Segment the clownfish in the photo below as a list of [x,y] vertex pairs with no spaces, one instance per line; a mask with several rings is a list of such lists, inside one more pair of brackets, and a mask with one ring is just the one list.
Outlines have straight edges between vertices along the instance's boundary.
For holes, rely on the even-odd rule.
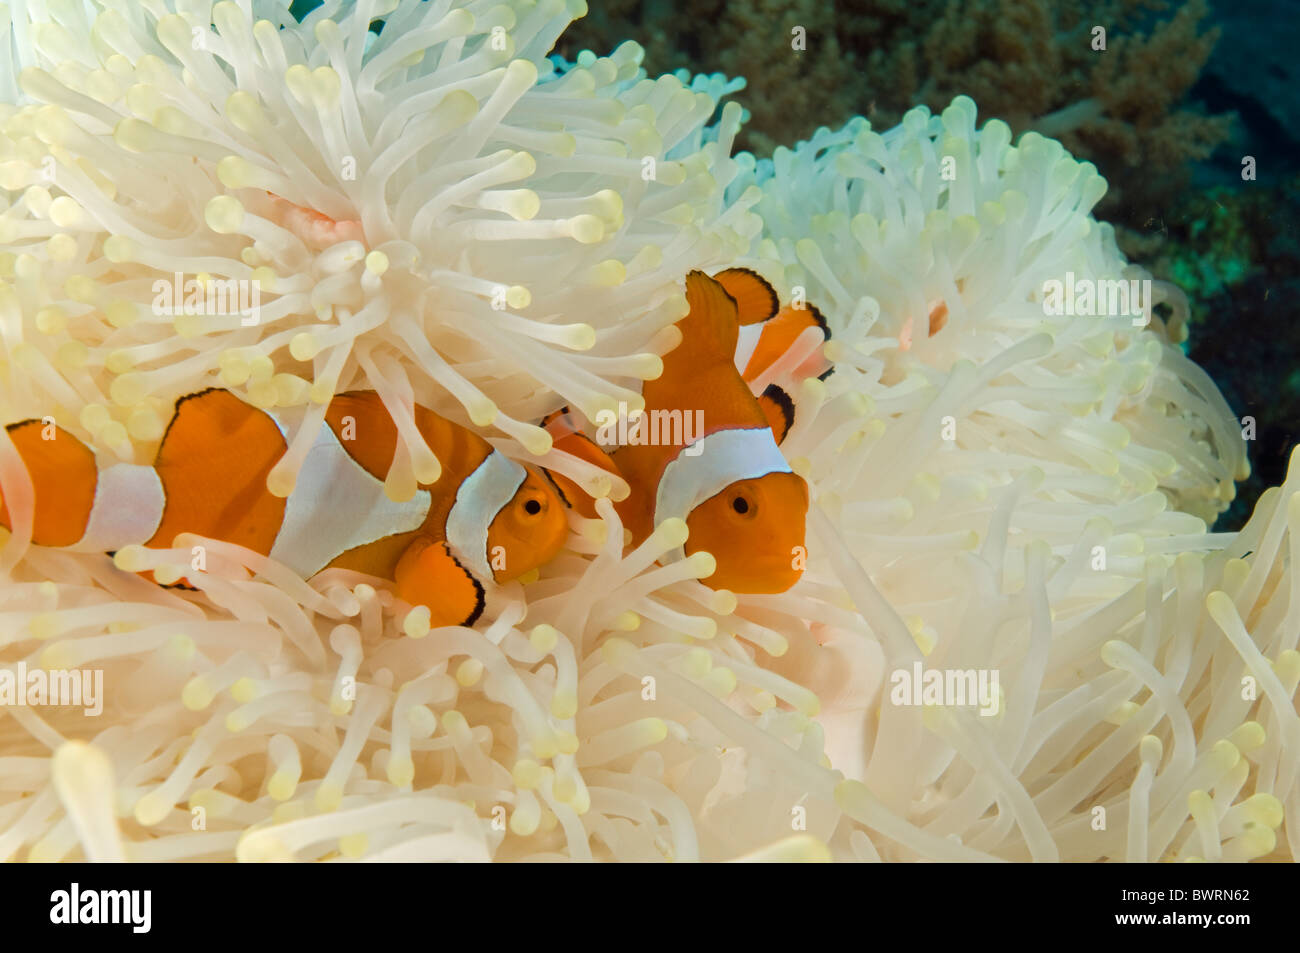
[[[636,546],[667,518],[683,518],[689,531],[686,543],[667,558],[671,560],[705,550],[716,558],[716,570],[701,582],[710,587],[744,593],[775,593],[787,590],[802,576],[795,555],[804,545],[809,492],[804,479],[793,473],[779,450],[767,416],[737,369],[736,354],[740,329],[737,302],[719,282],[696,270],[686,276],[688,314],[678,322],[682,341],[663,357],[662,375],[643,384],[645,413],[703,410],[703,436],[689,445],[628,443],[608,455],[577,427],[564,407],[543,420],[557,447],[626,479],[632,492],[614,506]],[[590,499],[570,480],[551,472],[568,501],[584,515],[595,515]]]
[[[116,464],[100,469],[91,450],[68,432],[37,419],[13,424],[7,429],[36,489],[32,540],[35,544],[109,553],[131,544],[170,549],[177,533],[192,533],[246,547],[287,565],[306,578],[328,568],[344,568],[392,580],[402,600],[429,608],[431,626],[475,623],[484,608],[484,581],[507,582],[549,562],[568,535],[563,505],[543,475],[504,456],[478,435],[420,406],[414,406],[414,423],[443,468],[436,484],[421,485],[410,500],[398,502],[386,496],[383,483],[397,450],[398,428],[376,393],[365,390],[334,396],[289,497],[276,497],[267,488],[267,475],[287,450],[286,431],[278,416],[245,403],[228,390],[210,389],[180,398],[152,465]],[[12,527],[7,505],[0,499],[0,526]]]
[[821,338],[802,361],[786,369],[755,393],[779,445],[783,441],[795,420],[795,403],[791,395],[794,385],[807,378],[816,377],[823,380],[833,372],[833,366],[823,355],[822,346],[831,336],[830,328],[820,311],[813,305],[780,307],[778,296],[770,284],[755,272],[745,268],[730,268],[713,276],[737,302],[739,331],[734,364],[747,384],[754,385],[766,376],[771,368],[796,346],[805,331],[813,327],[820,332]]
[[[713,276],[736,302],[739,327],[734,363],[745,382],[751,385],[788,352],[807,328],[816,327],[822,334],[822,344],[831,338],[831,332],[821,312],[814,305],[780,308],[776,292],[766,280],[747,268],[730,268]],[[824,381],[834,370],[833,364],[824,357],[819,344],[806,358],[755,394],[778,444],[782,443],[794,422],[795,404],[789,393],[792,384],[812,376]],[[540,424],[553,438],[553,447],[617,474],[609,456],[583,432],[567,405],[543,418]],[[577,484],[560,474],[546,470],[566,502],[587,518],[595,517],[593,501]]]
[[744,593],[774,593],[787,591],[803,574],[795,555],[803,550],[809,493],[806,481],[792,471],[780,451],[767,417],[737,369],[736,353],[740,328],[737,301],[719,281],[695,270],[686,277],[687,315],[678,322],[683,342],[663,357],[663,373],[642,385],[646,411],[703,408],[704,435],[695,446],[629,444],[616,450],[611,459],[633,490],[616,508],[637,544],[668,517],[684,518],[690,534],[678,556],[706,550],[716,558],[716,572],[702,580],[708,587]]
[[[608,454],[582,431],[572,415],[570,408],[566,405],[543,418],[540,425],[552,438],[553,448],[572,455],[616,475],[622,476]],[[595,519],[597,514],[593,500],[575,481],[553,470],[545,469],[544,473],[550,478],[562,500],[587,519]]]

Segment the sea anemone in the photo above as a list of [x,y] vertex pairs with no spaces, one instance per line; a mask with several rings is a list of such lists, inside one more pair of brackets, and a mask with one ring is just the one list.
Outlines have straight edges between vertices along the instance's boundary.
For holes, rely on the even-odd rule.
[[[790,294],[818,303],[830,326],[834,376],[805,383],[800,417],[783,447],[814,485],[818,504],[807,585],[762,605],[829,625],[845,625],[800,594],[821,584],[832,602],[846,591],[883,659],[872,683],[834,684],[842,717],[826,735],[834,767],[865,783],[854,819],[867,823],[866,803],[887,807],[926,831],[1002,858],[1071,860],[1254,857],[1272,853],[1283,809],[1297,809],[1294,691],[1300,663],[1285,621],[1295,565],[1278,548],[1298,513],[1290,480],[1240,535],[1205,532],[1247,470],[1239,428],[1213,383],[1175,347],[1183,303],[1173,288],[1151,288],[1171,305],[1168,322],[1125,315],[1053,315],[1043,300],[1046,284],[1072,273],[1091,282],[1145,277],[1119,256],[1111,229],[1088,216],[1105,187],[1090,164],[1076,162],[1056,143],[1030,133],[1012,147],[1008,128],[994,120],[977,129],[974,102],[960,97],[939,117],[919,108],[882,136],[861,119],[748,167],[732,189],[760,189],[764,229],[746,262]],[[879,673],[904,673],[919,664],[942,673],[994,669],[1001,675],[998,714],[895,704]],[[886,857],[957,857],[961,852],[913,837],[879,852]],[[811,687],[834,665],[813,649],[786,671]],[[853,648],[851,636],[820,637],[842,653]]]
[[[0,437],[0,486],[16,525],[0,556],[0,656],[5,670],[103,670],[104,713],[18,706],[0,711],[0,858],[178,860],[1236,859],[1295,856],[1297,822],[1296,612],[1300,463],[1239,535],[1205,532],[1245,464],[1237,428],[1213,384],[1178,352],[1178,299],[1168,322],[1044,314],[1043,281],[1125,275],[1111,232],[1088,216],[1103,183],[1052,141],[976,124],[969,100],[877,136],[860,120],[760,164],[728,153],[741,116],[724,78],[643,77],[637,44],[555,65],[544,55],[580,4],[403,2],[325,6],[303,20],[250,3],[105,5],[92,24],[77,6],[18,5],[11,28],[22,93],[2,114],[4,411],[7,419],[49,415],[103,452],[148,461],[176,396],[205,385],[227,386],[259,406],[298,408],[308,422],[338,389],[373,386],[401,424],[417,401],[488,433],[505,452],[570,473],[603,498],[538,578],[493,589],[478,627],[433,628],[380,581],[333,569],[306,581],[248,549],[181,535],[172,550],[77,554],[29,546],[31,484],[10,443]],[[678,336],[683,274],[741,263],[824,310],[836,373],[798,388],[798,419],[783,449],[814,489],[806,576],[788,594],[739,596],[701,586],[714,564],[707,552],[657,566],[685,541],[685,523],[668,519],[631,552],[600,475],[553,449],[532,420],[566,402],[588,416],[637,392]],[[920,662],[932,668],[999,670],[998,713],[893,704],[885,680]],[[159,315],[152,282],[175,274],[261,283],[261,316]],[[397,496],[437,466],[409,426],[388,483]],[[196,590],[161,589],[134,572],[186,575]],[[302,457],[296,440],[275,480],[286,492]]]
[[[270,482],[275,493],[287,496],[332,395],[351,386],[375,388],[398,420],[402,449],[389,477],[391,495],[403,499],[439,473],[437,459],[409,423],[412,402],[505,437],[539,457],[551,446],[535,419],[566,402],[588,414],[639,400],[638,382],[656,374],[685,302],[679,287],[664,277],[733,255],[757,225],[740,204],[723,210],[721,190],[736,169],[728,154],[741,110],[733,105],[705,145],[700,131],[728,87],[704,78],[693,90],[671,75],[651,82],[639,72],[640,47],[629,41],[608,57],[585,57],[560,75],[545,54],[582,3],[326,3],[298,23],[281,6],[254,22],[249,4],[97,5],[93,18],[80,7],[19,4],[12,23],[22,105],[6,107],[2,184],[13,197],[3,217],[8,311],[24,316],[7,339],[13,372],[5,392],[10,413],[54,417],[73,433],[127,461],[157,445],[177,397],[209,384],[231,388],[256,406],[308,408]],[[243,293],[238,309],[220,295]]]

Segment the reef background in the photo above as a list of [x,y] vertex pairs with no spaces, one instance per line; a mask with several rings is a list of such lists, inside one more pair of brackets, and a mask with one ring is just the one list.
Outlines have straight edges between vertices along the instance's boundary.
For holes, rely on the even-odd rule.
[[[1018,133],[1033,129],[1061,140],[1074,155],[1092,161],[1111,186],[1094,214],[1115,224],[1124,254],[1181,287],[1192,303],[1188,353],[1215,378],[1237,416],[1255,419],[1251,474],[1215,529],[1240,529],[1262,490],[1283,480],[1289,450],[1300,438],[1300,68],[1300,7],[1292,0],[1102,0],[692,0],[592,0],[590,12],[563,35],[556,51],[570,58],[585,48],[604,54],[629,36],[643,43],[650,74],[678,69],[745,77],[749,86],[735,97],[751,112],[737,144],[761,156],[861,113],[879,130],[892,126],[914,104],[940,109],[956,94],[972,96],[982,119],[1001,117]],[[1096,26],[1106,29],[1106,50],[1092,49]],[[805,50],[792,49],[795,27],[803,27]],[[1255,178],[1243,179],[1243,161],[1253,156]]]

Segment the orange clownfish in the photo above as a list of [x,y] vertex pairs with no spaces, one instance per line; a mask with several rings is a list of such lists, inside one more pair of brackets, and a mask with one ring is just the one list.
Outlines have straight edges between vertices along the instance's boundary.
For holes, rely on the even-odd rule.
[[[667,443],[627,443],[608,456],[560,410],[543,421],[556,439],[555,446],[624,477],[632,492],[614,506],[637,546],[666,518],[684,519],[690,533],[684,547],[669,555],[670,560],[704,550],[716,557],[716,572],[701,581],[710,587],[744,593],[777,593],[789,589],[802,575],[796,555],[803,550],[809,494],[805,480],[793,473],[781,453],[766,414],[737,369],[736,353],[740,329],[737,302],[718,281],[696,270],[685,279],[689,314],[678,322],[682,341],[663,357],[663,374],[643,384],[644,414],[702,411],[703,436],[687,445]],[[572,481],[564,481],[565,496],[583,513],[592,514],[590,502]]]
[[[746,268],[730,268],[714,276],[737,302],[740,328],[735,359],[735,366],[746,382],[752,385],[772,377],[757,392],[758,400],[779,443],[783,442],[795,420],[795,404],[790,392],[796,383],[806,378],[817,377],[823,380],[833,372],[833,366],[822,354],[822,344],[831,338],[829,326],[819,310],[811,304],[781,308],[775,291],[769,283],[756,273]],[[802,347],[807,357],[777,374],[769,373],[777,363],[798,346],[804,333],[812,327],[820,331],[820,340],[814,335],[809,336],[811,346]]]
[[[540,425],[552,436],[553,447],[616,475],[622,476],[608,454],[585,434],[574,419],[570,409],[567,405],[543,418]],[[573,480],[554,470],[546,469],[544,473],[549,477],[563,500],[585,518],[595,519],[597,515],[593,499]]]
[[[187,532],[241,545],[285,564],[306,578],[327,568],[343,568],[393,580],[402,599],[430,609],[432,625],[473,624],[484,608],[483,580],[504,583],[548,562],[560,548],[568,530],[561,502],[543,476],[503,455],[475,433],[416,405],[414,423],[443,467],[438,482],[420,487],[412,499],[399,503],[386,497],[383,482],[397,450],[397,427],[375,392],[350,392],[334,397],[289,497],[276,497],[267,488],[267,475],[287,449],[285,430],[277,415],[248,405],[227,390],[209,389],[180,399],[152,466],[118,463],[99,470],[92,450],[60,427],[46,440],[40,419],[11,424],[7,430],[36,487],[32,541],[40,545],[108,553],[130,544],[169,549],[176,534]],[[0,526],[11,527],[9,509],[0,500]]]

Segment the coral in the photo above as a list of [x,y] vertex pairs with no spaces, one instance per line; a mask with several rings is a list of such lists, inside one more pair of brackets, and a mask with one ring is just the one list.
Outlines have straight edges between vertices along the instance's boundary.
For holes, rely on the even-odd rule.
[[[561,39],[557,50],[570,56],[585,48],[600,51],[620,36],[648,34],[647,59],[649,69],[667,70],[684,69],[690,73],[720,71],[726,75],[744,77],[753,94],[746,99],[746,108],[753,114],[742,132],[744,146],[767,152],[778,142],[790,142],[822,123],[835,123],[862,109],[851,37],[843,28],[848,18],[834,5],[818,2],[794,4],[778,0],[732,3],[710,0],[664,15],[665,4],[649,0],[631,0],[578,21]],[[805,30],[806,50],[794,50],[794,27]]]
[[1261,491],[1282,481],[1290,449],[1300,440],[1300,376],[1296,372],[1295,355],[1300,353],[1300,328],[1295,304],[1300,272],[1300,176],[1270,184],[1246,182],[1233,189],[1216,189],[1188,195],[1182,202],[1170,235],[1152,264],[1152,271],[1200,291],[1188,354],[1210,372],[1240,416],[1253,421],[1252,476],[1239,489],[1239,498],[1218,525],[1225,529],[1241,526]]
[[[921,102],[937,110],[958,94],[972,95],[986,115],[1003,118],[1017,134],[1030,128],[1061,140],[1076,156],[1093,160],[1112,187],[1098,212],[1140,229],[1177,191],[1186,161],[1203,157],[1228,135],[1228,119],[1178,107],[1214,47],[1217,31],[1199,32],[1206,10],[1204,0],[1192,0],[1161,21],[1151,15],[1170,6],[1157,0],[1113,0],[1100,4],[1069,0],[940,0],[785,4],[764,0],[754,3],[692,6],[692,15],[651,21],[668,35],[655,45],[667,58],[646,60],[650,68],[718,69],[747,79],[752,120],[740,136],[740,145],[766,155],[777,144],[807,137],[819,125],[833,126],[860,112],[882,129],[898,121],[905,110]],[[616,38],[638,30],[637,14],[645,15],[655,4],[624,4],[595,22],[580,21],[561,41],[564,49],[609,49]],[[790,50],[790,28],[797,23],[808,30],[807,52]],[[1093,25],[1105,26],[1108,50],[1096,53],[1091,47]]]
[[1176,284],[1191,297],[1202,299],[1215,295],[1240,282],[1254,269],[1259,258],[1255,231],[1248,216],[1249,206],[1240,192],[1221,188],[1198,194],[1185,202],[1185,238],[1162,248],[1163,253],[1151,263],[1152,269]]

